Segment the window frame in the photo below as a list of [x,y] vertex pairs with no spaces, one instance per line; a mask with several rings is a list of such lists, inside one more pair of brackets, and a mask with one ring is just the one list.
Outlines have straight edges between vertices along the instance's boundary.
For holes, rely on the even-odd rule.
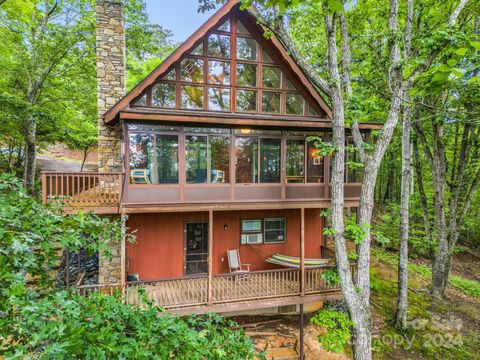
[[[287,66],[275,56],[273,57],[269,54],[263,41],[250,33],[238,32],[238,23],[244,23],[233,17],[229,17],[221,23],[229,22],[230,31],[219,30],[218,27],[207,32],[204,37],[195,43],[190,50],[196,49],[199,45],[203,46],[202,53],[195,54],[191,52],[185,54],[149,87],[130,103],[132,107],[144,108],[149,107],[165,109],[172,109],[190,111],[203,111],[217,113],[222,113],[226,112],[248,114],[263,114],[273,116],[306,117],[321,117],[317,114],[322,113],[320,107],[302,86],[297,83],[294,73],[289,70]],[[152,87],[159,83],[175,84],[175,107],[166,107],[152,106]],[[187,58],[203,60],[203,82],[192,82],[181,80],[181,63]],[[203,107],[194,109],[182,107],[181,90],[183,86],[203,86]],[[209,61],[229,62],[230,66],[230,84],[209,83]],[[210,36],[215,34],[230,37],[230,57],[221,57],[208,54],[208,40]],[[228,110],[209,109],[209,90],[214,87],[230,89],[230,105]],[[257,66],[255,86],[237,86],[237,64],[248,64]],[[237,58],[237,37],[248,38],[255,40],[257,45],[257,58],[253,60]],[[255,110],[247,111],[241,111],[237,109],[237,90],[251,90],[256,91],[256,103]],[[280,88],[263,87],[263,67],[278,68],[280,72]],[[268,92],[281,92],[279,112],[263,111],[263,91]],[[302,114],[287,114],[287,92],[301,95],[304,103]],[[134,103],[146,94],[146,102],[143,106]],[[170,80],[164,77],[173,70],[175,78]],[[295,89],[287,88],[287,82],[293,84]],[[266,53],[270,60],[264,58]]]
[[[283,216],[279,217],[264,217],[240,218],[240,224],[239,228],[240,232],[240,245],[259,245],[282,244],[287,243],[287,217]],[[266,222],[270,220],[277,220],[275,221],[282,220],[283,222],[283,229],[278,229],[283,231],[283,240],[279,241],[266,241]],[[255,231],[243,230],[243,221],[260,221],[261,227],[261,231]],[[253,234],[261,234],[262,237],[261,242],[257,243],[250,244],[243,240],[243,235],[250,235]]]

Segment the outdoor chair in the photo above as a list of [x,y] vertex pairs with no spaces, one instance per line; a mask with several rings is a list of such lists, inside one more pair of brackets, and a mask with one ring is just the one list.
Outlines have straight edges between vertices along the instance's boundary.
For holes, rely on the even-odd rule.
[[235,281],[246,279],[248,279],[250,272],[250,264],[242,264],[240,258],[239,251],[238,249],[228,250],[227,248],[227,255],[229,266],[230,273],[235,275]]

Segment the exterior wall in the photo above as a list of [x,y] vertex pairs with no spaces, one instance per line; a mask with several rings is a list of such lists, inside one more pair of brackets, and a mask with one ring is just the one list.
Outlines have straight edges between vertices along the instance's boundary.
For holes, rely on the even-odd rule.
[[98,101],[98,166],[100,172],[117,171],[122,171],[121,146],[121,130],[120,126],[112,127],[106,127],[103,121],[103,115],[108,110],[119,100],[126,94],[125,69],[125,44],[124,23],[122,6],[122,2],[118,0],[96,0],[96,12],[97,16],[96,23],[97,27],[96,32],[97,83]]
[[[280,253],[293,256],[300,256],[300,210],[296,209],[289,210],[229,211],[214,212],[213,225],[213,274],[228,272],[228,263],[225,250],[239,248],[242,262],[250,264],[252,270],[278,269],[280,267],[264,262],[267,258],[276,253]],[[188,221],[208,221],[208,213],[203,212],[195,213],[176,213],[130,214],[127,227],[131,231],[136,230],[137,240],[135,244],[127,244],[127,273],[138,273],[141,279],[150,280],[165,278],[175,278],[184,276],[184,223]],[[240,245],[240,219],[263,218],[266,217],[287,217],[287,238],[286,243],[277,244],[245,245]],[[320,248],[322,241],[322,221],[319,215],[320,209],[305,209],[305,257],[320,258]],[[223,229],[226,224],[228,229]]]
[[[117,244],[110,246],[111,254],[109,258],[101,253],[99,255],[98,282],[99,284],[106,283],[117,283],[121,281],[121,244]],[[111,219],[118,219],[118,216],[112,216]]]

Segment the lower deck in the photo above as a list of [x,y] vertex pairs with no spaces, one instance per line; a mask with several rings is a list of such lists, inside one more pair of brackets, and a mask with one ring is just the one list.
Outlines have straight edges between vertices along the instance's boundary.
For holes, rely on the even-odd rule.
[[232,274],[224,274],[212,276],[210,288],[208,277],[183,278],[151,281],[128,282],[123,286],[119,284],[87,285],[78,287],[81,293],[86,294],[97,290],[103,293],[110,294],[117,292],[123,292],[125,301],[130,304],[141,305],[143,293],[149,301],[170,311],[179,313],[186,312],[204,313],[211,311],[225,312],[253,308],[271,307],[324,300],[337,299],[341,297],[339,284],[329,284],[328,278],[321,275],[326,271],[332,270],[333,266],[329,265],[320,268],[306,269],[302,279],[302,271],[298,269],[285,269],[262,271],[254,271],[243,277]]

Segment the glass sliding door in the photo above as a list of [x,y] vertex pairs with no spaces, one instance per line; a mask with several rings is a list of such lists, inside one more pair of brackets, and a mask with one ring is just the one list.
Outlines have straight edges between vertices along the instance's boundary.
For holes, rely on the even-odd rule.
[[258,137],[238,137],[235,141],[236,179],[236,183],[258,183]]
[[286,145],[286,179],[287,183],[304,183],[305,177],[305,140],[287,140]]
[[141,133],[129,133],[129,150],[130,180],[131,184],[151,184],[155,182],[154,175],[154,168],[155,164],[154,153],[154,138],[153,134]]
[[280,164],[281,144],[280,139],[276,139],[262,138],[260,141],[260,183],[280,183]]
[[170,135],[156,134],[156,151],[157,173],[157,182],[160,184],[178,184],[178,135]]
[[186,183],[207,183],[207,166],[208,168],[207,159],[207,136],[200,136],[194,135],[185,137],[186,154],[185,153],[186,161]]

